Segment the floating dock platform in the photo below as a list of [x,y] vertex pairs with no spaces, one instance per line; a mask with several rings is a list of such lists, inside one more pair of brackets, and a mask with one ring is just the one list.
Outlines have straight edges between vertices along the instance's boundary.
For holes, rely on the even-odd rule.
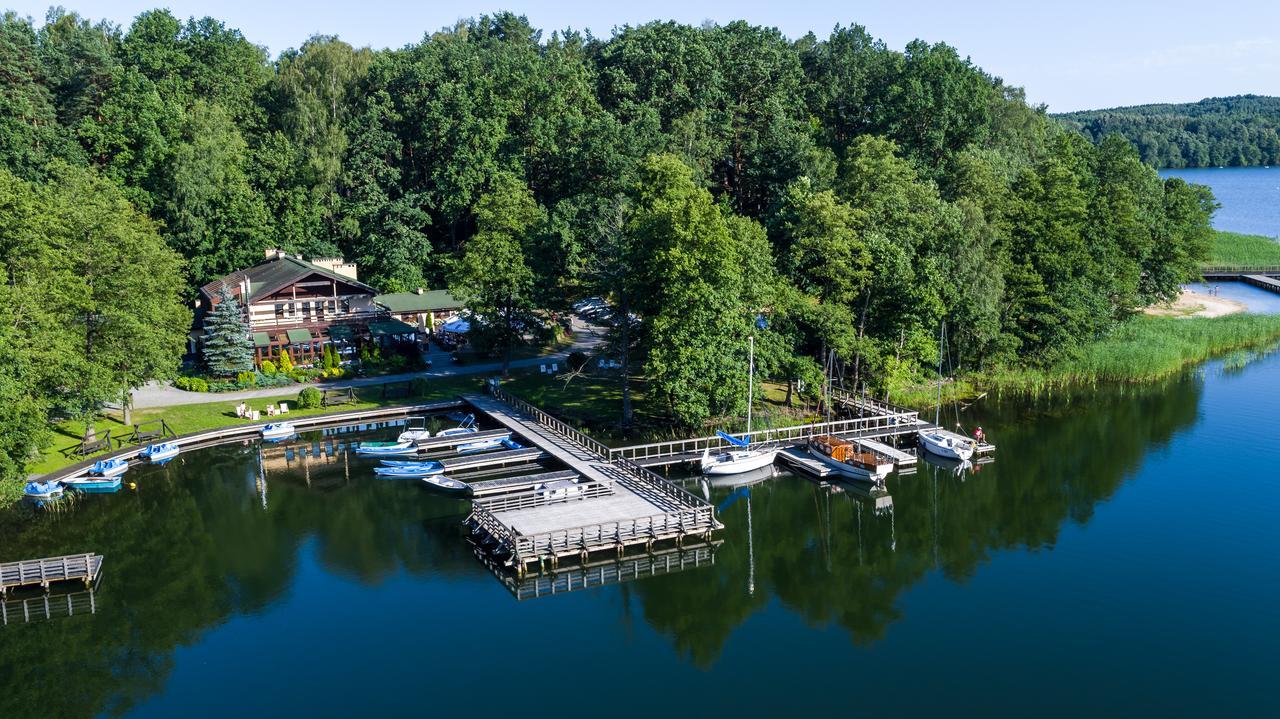
[[438,449],[445,449],[476,442],[496,439],[500,440],[510,438],[511,430],[500,429],[483,431],[473,433],[449,435],[440,437],[433,437],[416,440],[416,447],[419,452],[425,452]]
[[523,579],[531,566],[558,566],[561,557],[576,557],[582,566],[588,563],[593,553],[608,551],[621,558],[627,547],[639,545],[651,552],[655,543],[673,540],[680,547],[686,539],[710,541],[712,532],[721,528],[712,505],[626,459],[609,460],[607,447],[497,387],[493,395],[466,395],[462,399],[577,474],[579,478],[573,491],[543,491],[533,488],[475,499],[467,523],[477,547],[490,558],[514,570],[518,579]]
[[0,598],[15,589],[37,586],[45,590],[50,589],[53,585],[70,582],[81,582],[87,587],[92,585],[98,578],[103,561],[102,555],[87,553],[20,561],[0,564]]

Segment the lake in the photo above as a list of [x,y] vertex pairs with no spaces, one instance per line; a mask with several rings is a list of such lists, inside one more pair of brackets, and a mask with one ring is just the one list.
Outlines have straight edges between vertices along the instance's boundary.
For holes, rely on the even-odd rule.
[[[93,614],[0,626],[2,716],[362,716],[376,713],[641,716],[661,712],[708,716],[870,712],[1079,716],[1082,712],[1275,715],[1274,654],[1280,635],[1280,574],[1276,570],[1280,476],[1273,466],[1280,420],[1270,399],[1280,395],[1280,354],[1216,364],[1159,385],[1108,389],[1036,402],[980,402],[962,419],[982,424],[999,448],[994,462],[966,472],[925,464],[913,475],[890,477],[887,502],[850,486],[834,491],[788,473],[749,487],[686,485],[715,503],[726,526],[715,554],[666,575],[521,601],[476,559],[459,528],[468,506],[409,481],[376,481],[369,460],[345,454],[303,457],[297,449],[332,439],[314,433],[287,446],[234,445],[190,452],[164,467],[129,470],[137,491],[89,498],[0,539],[0,561],[91,550],[107,556]],[[397,432],[390,427],[347,437],[383,439]]]
[[1272,237],[1280,236],[1280,167],[1251,167],[1247,168],[1200,168],[1160,171],[1161,177],[1179,177],[1189,182],[1210,186],[1222,207],[1217,212],[1213,221],[1214,227],[1221,230]]

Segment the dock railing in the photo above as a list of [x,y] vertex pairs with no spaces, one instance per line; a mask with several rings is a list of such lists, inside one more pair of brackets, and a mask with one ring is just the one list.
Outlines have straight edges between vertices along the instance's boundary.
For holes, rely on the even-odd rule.
[[573,489],[558,492],[534,489],[487,497],[478,497],[473,499],[473,508],[482,508],[490,512],[499,512],[528,509],[551,504],[555,504],[609,495],[615,493],[610,483],[587,482],[580,484],[575,484]]
[[495,397],[528,414],[541,424],[568,437],[572,440],[603,457],[608,458],[611,450],[607,446],[546,412],[499,387],[493,387],[493,393]]
[[1264,275],[1269,274],[1276,274],[1280,273],[1280,266],[1267,266],[1263,267],[1253,266],[1244,266],[1221,265],[1217,266],[1204,266],[1199,269],[1201,276],[1224,274],[1237,275],[1260,274]]

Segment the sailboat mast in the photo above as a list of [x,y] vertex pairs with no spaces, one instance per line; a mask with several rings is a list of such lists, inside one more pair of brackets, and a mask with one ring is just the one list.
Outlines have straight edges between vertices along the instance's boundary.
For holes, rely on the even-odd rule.
[[749,334],[749,366],[748,389],[748,403],[746,419],[746,426],[747,440],[750,441],[751,426],[752,418],[754,363],[754,336]]
[[940,324],[939,356],[938,363],[938,371],[937,404],[935,412],[935,425],[941,427],[940,422],[940,417],[943,375],[942,376],[943,364],[943,349],[945,341],[945,319]]

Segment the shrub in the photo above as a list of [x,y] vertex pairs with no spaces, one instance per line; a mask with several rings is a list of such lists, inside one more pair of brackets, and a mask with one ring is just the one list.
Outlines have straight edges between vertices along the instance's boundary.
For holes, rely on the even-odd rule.
[[573,351],[568,355],[567,362],[571,370],[575,371],[579,371],[588,363],[588,357],[585,352],[579,351]]
[[294,368],[291,358],[287,349],[282,351],[279,360],[279,371],[284,374],[291,375]]
[[268,376],[273,376],[277,374],[277,368],[276,364],[269,360],[263,360],[261,364],[261,374]]
[[257,377],[255,372],[249,371],[244,372],[237,373],[236,383],[242,386],[248,387],[255,386]]
[[320,407],[322,402],[322,393],[317,389],[313,387],[307,387],[300,391],[297,402],[300,409],[310,409]]
[[210,391],[209,383],[200,378],[194,377],[179,377],[174,382],[174,386],[181,390],[193,392],[206,392]]
[[304,383],[311,379],[309,373],[304,369],[291,369],[287,374],[288,377],[295,382]]

